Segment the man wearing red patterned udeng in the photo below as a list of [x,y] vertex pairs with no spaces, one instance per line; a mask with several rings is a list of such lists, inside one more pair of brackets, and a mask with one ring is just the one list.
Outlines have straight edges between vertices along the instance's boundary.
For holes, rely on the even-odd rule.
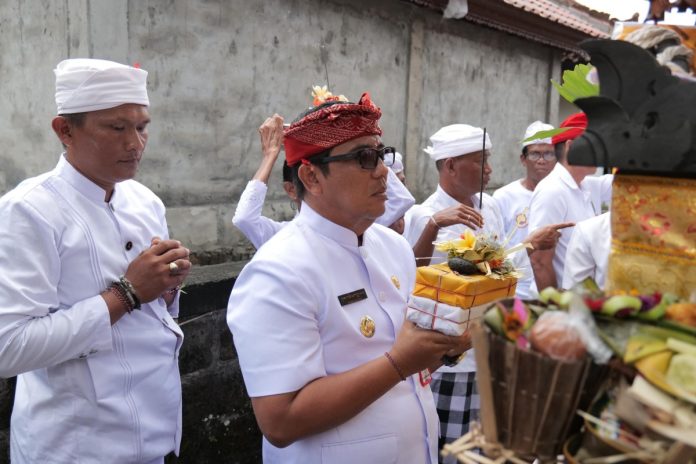
[[[530,203],[530,219],[529,230],[533,232],[552,223],[565,222],[575,223],[602,214],[602,203],[609,202],[611,198],[612,175],[592,176],[597,168],[584,166],[573,166],[568,161],[568,153],[573,140],[580,136],[587,126],[587,116],[583,113],[577,113],[570,116],[560,124],[559,128],[566,128],[565,132],[555,135],[552,139],[558,161],[552,171],[536,185]],[[549,286],[555,287],[562,285],[566,251],[574,228],[567,228],[562,231],[555,249],[541,250],[535,253],[530,258],[535,278],[535,286],[539,291]]]
[[407,298],[415,282],[414,256],[406,240],[392,230],[373,223],[384,211],[387,167],[393,160],[394,149],[382,145],[378,123],[381,113],[365,93],[356,104],[329,95],[296,120],[285,132],[285,151],[302,206],[297,217],[263,246],[238,277],[229,301],[227,318],[258,424],[264,434],[263,453],[265,463],[437,463],[438,420],[429,386],[420,381],[419,371],[438,366],[443,355],[457,355],[470,347],[468,336],[453,337],[418,328],[404,320]]

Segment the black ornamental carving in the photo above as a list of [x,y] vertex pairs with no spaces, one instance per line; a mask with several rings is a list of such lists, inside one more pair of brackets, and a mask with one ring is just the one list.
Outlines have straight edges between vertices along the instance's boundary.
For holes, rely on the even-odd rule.
[[632,172],[644,175],[668,175],[680,177],[696,177],[696,82],[673,76],[667,68],[660,65],[649,52],[628,42],[615,40],[589,40],[581,43],[581,47],[591,55],[591,62],[598,70],[600,85],[600,96],[580,99],[573,101],[588,116],[588,127],[584,134],[574,141],[569,152],[569,163],[577,165],[615,167],[626,173]]

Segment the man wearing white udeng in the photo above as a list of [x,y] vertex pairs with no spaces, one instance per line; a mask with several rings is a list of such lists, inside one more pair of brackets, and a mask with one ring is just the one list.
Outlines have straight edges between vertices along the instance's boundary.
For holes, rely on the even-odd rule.
[[150,120],[145,71],[105,60],[74,59],[61,62],[56,69],[56,103],[59,111],[51,126],[65,149],[53,171],[25,181],[0,199],[0,377],[18,376],[11,426],[11,460],[13,464],[163,464],[165,455],[178,450],[181,431],[181,388],[177,357],[184,336],[173,318],[178,315],[178,289],[191,267],[188,250],[175,240],[168,240],[164,204],[147,187],[133,180],[144,152]]

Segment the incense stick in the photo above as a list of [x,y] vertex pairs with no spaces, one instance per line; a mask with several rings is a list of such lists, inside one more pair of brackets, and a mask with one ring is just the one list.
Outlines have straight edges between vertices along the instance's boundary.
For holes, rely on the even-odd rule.
[[486,129],[484,126],[483,133],[483,142],[482,157],[481,180],[481,185],[479,201],[479,210],[482,210],[482,205],[484,185],[484,173],[486,161]]

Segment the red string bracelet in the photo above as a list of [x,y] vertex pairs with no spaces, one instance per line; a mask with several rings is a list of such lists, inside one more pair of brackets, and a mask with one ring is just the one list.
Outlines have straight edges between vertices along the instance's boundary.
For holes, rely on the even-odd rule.
[[402,381],[406,381],[406,377],[401,369],[392,357],[388,352],[385,352],[384,354],[396,371]]

